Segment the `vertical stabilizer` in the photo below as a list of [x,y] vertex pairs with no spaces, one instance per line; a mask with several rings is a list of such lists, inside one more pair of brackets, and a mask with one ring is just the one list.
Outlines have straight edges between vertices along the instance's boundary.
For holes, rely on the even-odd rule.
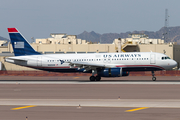
[[21,34],[16,28],[8,28],[8,30],[12,46],[14,51],[14,55],[16,56],[31,55],[38,55],[41,53],[36,52],[29,43]]

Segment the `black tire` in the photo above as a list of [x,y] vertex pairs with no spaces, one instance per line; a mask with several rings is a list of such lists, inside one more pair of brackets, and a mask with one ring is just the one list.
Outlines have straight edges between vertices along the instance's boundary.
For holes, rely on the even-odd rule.
[[91,76],[90,79],[90,81],[95,81],[96,80],[95,76]]
[[152,77],[152,80],[155,81],[156,81],[156,77]]
[[96,81],[100,81],[101,79],[101,77],[100,76],[96,76]]

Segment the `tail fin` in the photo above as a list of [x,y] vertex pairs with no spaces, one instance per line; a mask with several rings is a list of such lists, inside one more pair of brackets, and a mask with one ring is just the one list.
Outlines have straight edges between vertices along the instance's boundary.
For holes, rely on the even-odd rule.
[[15,57],[16,56],[31,55],[38,55],[41,53],[36,52],[29,43],[21,34],[16,28],[8,28],[8,30],[10,38],[14,52]]

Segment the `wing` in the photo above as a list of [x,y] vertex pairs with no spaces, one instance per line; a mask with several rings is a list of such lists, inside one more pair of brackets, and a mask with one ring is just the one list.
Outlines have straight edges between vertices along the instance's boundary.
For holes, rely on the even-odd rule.
[[78,67],[78,69],[84,69],[82,68],[86,69],[82,72],[85,72],[91,70],[101,69],[108,68],[114,68],[118,65],[116,64],[98,64],[83,62],[67,62],[65,63],[69,63],[69,64],[71,68],[76,67]]

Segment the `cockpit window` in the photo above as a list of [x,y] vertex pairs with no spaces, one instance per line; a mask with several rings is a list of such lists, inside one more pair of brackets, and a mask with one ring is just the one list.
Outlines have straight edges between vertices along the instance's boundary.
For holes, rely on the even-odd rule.
[[171,58],[168,57],[162,57],[162,60],[169,59]]

